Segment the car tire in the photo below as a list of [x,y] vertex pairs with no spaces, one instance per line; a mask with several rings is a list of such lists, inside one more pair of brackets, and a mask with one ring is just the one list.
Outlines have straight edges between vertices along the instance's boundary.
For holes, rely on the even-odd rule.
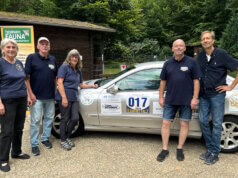
[[221,145],[221,152],[226,153],[232,153],[238,151],[238,117],[234,116],[225,116],[222,124],[222,128]]
[[[56,137],[56,138],[60,138],[60,126],[61,114],[57,105],[55,107],[55,115],[52,125],[52,132],[51,130],[52,135]],[[79,113],[79,120],[76,125],[70,137],[76,137],[80,135],[83,135],[84,131],[84,124],[82,119]]]

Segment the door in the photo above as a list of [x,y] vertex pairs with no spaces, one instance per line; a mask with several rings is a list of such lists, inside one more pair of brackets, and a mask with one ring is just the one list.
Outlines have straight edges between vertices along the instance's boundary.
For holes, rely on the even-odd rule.
[[119,90],[114,95],[107,92],[106,90],[102,92],[99,98],[99,117],[101,125],[110,126],[132,127],[149,128],[160,128],[162,121],[161,119],[162,115],[162,110],[159,106],[158,102],[159,94],[158,90],[159,86],[161,69],[159,68],[153,68],[151,69],[147,69],[136,72],[116,82],[113,87],[115,87]]

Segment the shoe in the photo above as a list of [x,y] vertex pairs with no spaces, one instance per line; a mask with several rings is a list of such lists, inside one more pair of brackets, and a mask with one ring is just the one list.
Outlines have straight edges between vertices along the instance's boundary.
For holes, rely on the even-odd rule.
[[65,142],[61,142],[61,147],[66,150],[68,151],[72,149],[72,148],[67,141],[63,141]]
[[11,157],[15,159],[22,159],[23,160],[30,159],[30,156],[27,154],[22,153],[18,155],[12,155]]
[[157,161],[161,162],[165,160],[165,158],[169,155],[169,151],[167,150],[162,150],[158,156],[157,157]]
[[209,155],[210,157],[211,152],[207,151],[207,152],[201,154],[199,158],[202,160],[204,160],[208,159]]
[[75,147],[75,145],[73,141],[68,138],[66,140],[71,147]]
[[184,156],[183,149],[177,149],[177,156],[176,157],[178,161],[184,161]]
[[50,141],[48,140],[40,142],[48,149],[52,148],[52,145]]
[[218,155],[216,155],[212,153],[211,153],[209,157],[207,159],[206,158],[204,163],[208,165],[211,165],[216,163],[219,159]]
[[10,167],[8,163],[1,163],[0,166],[0,170],[4,172],[6,172],[10,171]]
[[40,155],[40,151],[37,145],[36,147],[32,147],[32,153],[35,157],[36,156]]

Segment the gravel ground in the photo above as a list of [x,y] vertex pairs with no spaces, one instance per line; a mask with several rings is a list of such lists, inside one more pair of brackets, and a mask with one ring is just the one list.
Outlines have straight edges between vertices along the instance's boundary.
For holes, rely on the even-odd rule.
[[40,146],[41,155],[36,157],[31,154],[31,150],[29,142],[29,119],[27,119],[23,139],[23,151],[31,155],[31,159],[27,160],[18,160],[10,159],[11,172],[6,173],[0,172],[0,177],[15,177],[19,178],[36,177],[55,177],[117,177],[149,177],[147,178],[156,177],[194,177],[192,178],[199,177],[238,177],[238,153],[232,154],[220,154],[220,161],[214,165],[208,166],[203,163],[198,157],[201,152],[205,151],[205,147],[200,140],[192,139],[188,139],[184,147],[185,159],[182,163],[176,160],[176,154],[177,138],[171,138],[169,147],[170,153],[169,157],[162,163],[156,161],[156,158],[162,147],[161,136],[155,135],[116,133],[88,132],[83,136],[73,139],[76,145],[77,146],[70,151],[65,151],[60,148],[59,141],[52,136],[51,140],[53,144],[53,149],[47,149],[41,145]]

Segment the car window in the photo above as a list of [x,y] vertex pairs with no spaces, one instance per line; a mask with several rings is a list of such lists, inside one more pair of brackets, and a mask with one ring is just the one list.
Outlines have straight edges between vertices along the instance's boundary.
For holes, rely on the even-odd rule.
[[128,68],[127,69],[120,72],[109,77],[101,79],[95,82],[96,85],[97,83],[99,87],[100,87],[106,84],[117,77],[135,68],[134,66]]
[[161,69],[157,68],[155,70],[155,68],[153,69],[149,69],[140,71],[130,75],[117,82],[116,85],[117,86],[119,90],[157,90],[159,87],[160,81],[160,77]]

